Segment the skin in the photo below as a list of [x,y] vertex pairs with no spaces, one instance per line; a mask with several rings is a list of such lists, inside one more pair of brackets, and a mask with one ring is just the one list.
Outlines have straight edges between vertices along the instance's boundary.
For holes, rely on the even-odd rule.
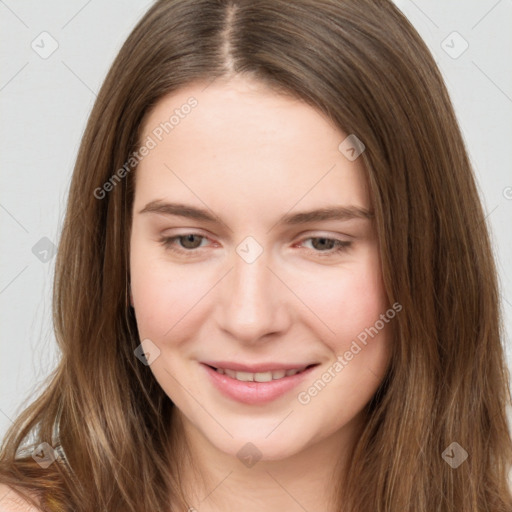
[[[34,506],[24,499],[24,497],[12,488],[4,484],[0,484],[0,510],[3,512],[40,512],[42,509],[34,507]],[[27,493],[33,497],[37,503],[38,500],[34,493]]]
[[[196,474],[183,460],[183,479],[190,506],[201,511],[330,511],[333,488],[330,479],[339,463],[342,477],[350,454],[364,424],[363,410],[381,383],[389,364],[393,323],[388,323],[308,404],[301,404],[296,397],[333,366],[337,355],[343,355],[362,331],[373,325],[389,307],[382,281],[377,236],[371,219],[317,221],[291,227],[278,223],[284,214],[337,205],[372,209],[362,159],[348,160],[337,147],[347,136],[315,109],[294,98],[280,95],[253,79],[238,77],[206,84],[192,84],[162,99],[146,119],[142,140],[193,95],[199,104],[141,161],[137,169],[130,253],[131,295],[141,340],[150,339],[160,352],[149,368],[176,407],[175,414],[191,447]],[[247,405],[226,397],[213,387],[200,362],[205,360],[251,362],[319,363],[305,383],[266,405]],[[154,200],[183,203],[208,210],[221,220],[214,223],[141,210]],[[253,237],[264,252],[250,264],[235,251],[248,235]],[[257,447],[263,458],[249,468],[236,455],[248,441]],[[323,237],[352,243],[346,250],[338,253],[318,241]],[[184,253],[174,252],[162,244],[161,238],[190,234],[199,235],[191,240],[176,239],[170,244]],[[199,470],[206,483],[196,476]]]

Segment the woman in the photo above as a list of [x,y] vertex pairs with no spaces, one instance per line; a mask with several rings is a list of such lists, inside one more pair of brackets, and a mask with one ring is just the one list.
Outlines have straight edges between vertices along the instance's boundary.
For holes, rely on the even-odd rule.
[[0,466],[5,508],[22,499],[43,510],[103,511],[216,510],[443,511],[510,511],[512,503],[507,477],[512,459],[512,446],[505,413],[510,397],[501,336],[496,275],[488,235],[470,164],[445,86],[425,44],[397,8],[387,1],[312,1],[177,0],[155,2],[124,44],[99,94],[83,138],[74,173],[56,268],[54,318],[62,359],[43,395],[20,416],[5,439]]

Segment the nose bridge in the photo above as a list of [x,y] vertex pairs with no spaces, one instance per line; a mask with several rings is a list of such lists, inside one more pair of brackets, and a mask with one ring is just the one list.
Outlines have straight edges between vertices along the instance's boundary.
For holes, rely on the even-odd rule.
[[264,251],[262,247],[258,248],[252,240],[239,244],[232,260],[233,269],[226,278],[220,305],[222,328],[229,332],[238,339],[248,341],[256,340],[267,334],[279,331],[285,327],[284,320],[283,298],[275,277],[268,267],[271,263],[269,255]]

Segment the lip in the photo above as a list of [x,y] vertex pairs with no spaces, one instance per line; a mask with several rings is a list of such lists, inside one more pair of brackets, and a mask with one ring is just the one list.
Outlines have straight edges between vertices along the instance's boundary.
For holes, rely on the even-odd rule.
[[[256,405],[268,403],[287,393],[297,386],[310,375],[317,365],[312,366],[297,374],[268,382],[242,382],[225,375],[219,373],[206,363],[201,363],[201,367],[204,368],[213,385],[226,396],[236,401],[250,405]],[[249,371],[256,374],[255,370],[246,370],[246,368],[254,368],[251,366],[237,365],[236,371]],[[281,365],[275,369],[285,369],[285,366]],[[224,367],[220,363],[216,363],[220,368]],[[299,366],[291,366],[289,369],[297,368]],[[267,370],[272,365],[266,365]]]
[[272,362],[248,365],[239,363],[223,361],[204,361],[201,363],[215,368],[230,369],[236,371],[243,371],[251,373],[255,373],[273,371],[299,369],[304,368],[317,363],[310,363],[302,364],[304,363],[290,364],[276,363]]

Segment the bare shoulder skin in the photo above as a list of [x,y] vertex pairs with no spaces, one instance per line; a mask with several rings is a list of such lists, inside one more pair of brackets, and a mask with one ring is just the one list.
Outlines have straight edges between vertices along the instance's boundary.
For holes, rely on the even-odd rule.
[[10,487],[4,484],[0,484],[0,512],[41,512],[41,509],[35,507],[29,503],[18,493]]

